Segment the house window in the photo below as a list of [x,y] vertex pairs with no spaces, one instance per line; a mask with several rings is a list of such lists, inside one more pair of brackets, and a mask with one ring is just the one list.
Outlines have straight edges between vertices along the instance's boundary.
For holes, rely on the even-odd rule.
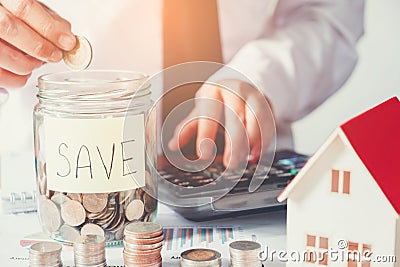
[[312,235],[307,235],[306,238],[307,253],[305,259],[305,261],[312,264],[323,265],[327,266],[328,264],[328,238],[324,237],[320,237]]
[[348,171],[341,171],[334,169],[332,169],[331,176],[331,192],[337,193],[350,194],[350,172]]
[[358,243],[354,242],[348,242],[348,262],[347,266],[350,267],[370,267],[370,262],[365,260],[365,257],[369,257],[370,255],[371,250],[371,246],[367,244]]

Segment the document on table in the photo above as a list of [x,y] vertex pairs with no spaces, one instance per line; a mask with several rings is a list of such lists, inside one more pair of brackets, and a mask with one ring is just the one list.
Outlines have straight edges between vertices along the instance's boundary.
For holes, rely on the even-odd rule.
[[[159,213],[156,220],[164,227],[165,241],[162,252],[163,262],[163,266],[179,266],[180,261],[179,256],[182,251],[189,248],[211,248],[219,251],[222,255],[224,267],[229,266],[229,243],[235,240],[254,240],[259,242],[264,246],[269,246],[270,249],[280,250],[285,248],[285,222],[286,220],[284,211],[267,214],[261,214],[237,218],[197,223],[186,220],[163,205],[160,205]],[[0,237],[2,249],[0,249],[0,261],[3,266],[11,267],[18,266],[29,266],[29,249],[21,247],[20,242],[26,236],[41,230],[36,214],[20,215],[0,215]],[[107,262],[109,266],[123,266],[122,247],[106,248]],[[64,267],[69,266],[73,266],[73,251],[72,247],[64,246],[62,256]],[[284,263],[274,262],[267,262],[268,266],[284,266]]]

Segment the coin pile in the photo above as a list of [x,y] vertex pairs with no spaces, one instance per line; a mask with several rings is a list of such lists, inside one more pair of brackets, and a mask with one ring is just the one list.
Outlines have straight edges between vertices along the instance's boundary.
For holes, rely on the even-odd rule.
[[221,257],[220,253],[214,250],[210,249],[190,249],[181,253],[181,259],[180,266],[183,267],[201,266],[206,267],[220,267],[222,263]]
[[261,267],[262,265],[261,261],[259,257],[259,253],[261,252],[261,244],[253,241],[235,241],[230,243],[229,247],[230,251],[230,259],[231,267],[239,267],[246,266],[257,267]]
[[50,267],[58,267],[62,266],[61,256],[61,252],[62,248],[61,245],[53,242],[41,242],[35,244],[30,247],[29,255],[29,259],[30,267],[41,267],[45,266]]
[[87,68],[90,64],[93,56],[92,47],[89,41],[84,37],[80,36],[76,36],[76,44],[75,48],[70,51],[65,51],[63,57],[63,59],[66,65],[73,70],[83,70]]
[[38,166],[38,181],[40,194],[38,198],[39,206],[38,212],[42,224],[45,231],[51,234],[55,239],[72,243],[81,235],[97,235],[104,236],[107,242],[118,240],[122,240],[124,228],[126,224],[132,221],[153,221],[157,207],[157,200],[146,192],[156,192],[150,173],[146,172],[146,191],[142,188],[124,191],[109,193],[96,193],[90,194],[82,193],[69,193],[47,190],[46,185],[46,177],[45,164],[41,165],[39,161]]
[[103,236],[93,235],[83,235],[77,239],[77,240],[74,244],[74,259],[75,267],[83,267],[87,266],[98,267],[107,267],[105,253],[105,240]]
[[125,267],[157,267],[162,266],[162,261],[161,252],[164,239],[162,226],[156,223],[150,222],[132,222],[125,227],[123,244],[124,242],[124,248],[123,252],[124,258]]

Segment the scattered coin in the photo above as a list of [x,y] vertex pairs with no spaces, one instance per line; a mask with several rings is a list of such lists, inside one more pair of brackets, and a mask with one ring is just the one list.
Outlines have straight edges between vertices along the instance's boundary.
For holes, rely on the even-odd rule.
[[29,254],[29,263],[30,267],[40,267],[44,266],[51,267],[58,267],[62,266],[61,257],[61,253],[62,247],[60,244],[53,242],[42,242],[34,244],[30,247]]
[[69,67],[74,70],[83,70],[87,68],[90,64],[92,60],[93,54],[92,46],[91,45],[89,41],[84,37],[80,36],[76,36],[76,45],[74,49],[70,51],[65,51],[63,57],[65,64]]
[[78,202],[74,200],[70,200],[61,205],[61,216],[65,223],[71,226],[78,226],[84,223],[86,216],[86,212],[82,205]]
[[221,266],[222,262],[221,258],[221,254],[217,251],[210,249],[206,249],[200,248],[198,249],[190,249],[185,251],[181,253],[181,267],[198,266],[202,266],[217,267]]
[[261,244],[257,242],[251,241],[235,241],[230,243],[229,247],[230,253],[230,262],[232,267],[250,266],[259,267],[263,266],[259,258],[259,254],[261,250]]
[[104,193],[97,193],[93,194],[84,194],[83,197],[82,202],[85,209],[90,212],[95,213],[101,212],[107,205],[108,199],[108,194]]
[[140,199],[136,199],[132,201],[131,201],[126,208],[125,213],[126,218],[130,221],[136,220],[142,217],[144,210],[144,204]]

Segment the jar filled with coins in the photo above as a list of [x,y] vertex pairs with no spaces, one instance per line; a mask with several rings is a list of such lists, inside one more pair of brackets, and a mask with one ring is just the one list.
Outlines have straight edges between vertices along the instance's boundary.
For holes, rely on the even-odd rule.
[[122,240],[125,225],[133,221],[153,221],[157,211],[157,187],[155,171],[156,161],[156,114],[152,112],[151,87],[145,75],[132,72],[106,71],[81,71],[51,74],[42,76],[38,79],[38,102],[34,111],[35,156],[38,197],[38,212],[43,229],[54,239],[72,243],[82,235],[100,235],[105,237],[106,242],[114,242]]

